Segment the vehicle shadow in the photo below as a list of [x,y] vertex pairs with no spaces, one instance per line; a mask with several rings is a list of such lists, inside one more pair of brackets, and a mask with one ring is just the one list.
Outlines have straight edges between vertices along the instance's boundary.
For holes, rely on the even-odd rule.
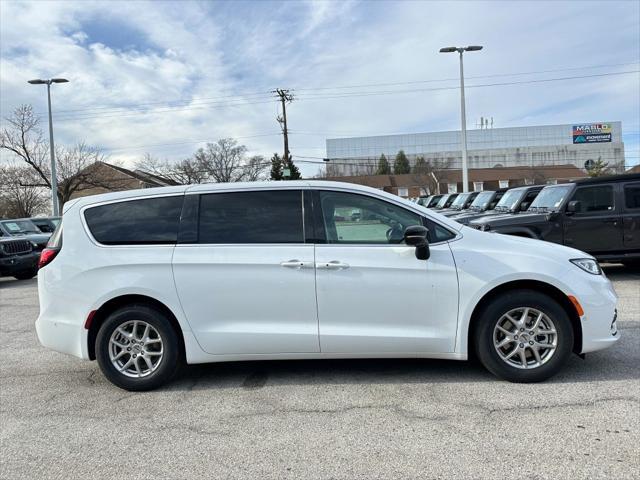
[[[194,365],[184,367],[181,373],[167,389],[188,390],[231,388],[258,389],[265,386],[367,384],[392,384],[477,383],[498,381],[494,376],[484,369],[477,360],[457,361],[422,359],[343,359],[333,360],[252,361]],[[640,358],[637,347],[627,346],[635,350],[631,357],[622,351],[612,350],[588,354],[585,360],[573,355],[563,370],[545,383],[562,384],[628,380],[640,380]],[[636,342],[630,338],[629,343]]]
[[0,290],[7,290],[11,289],[22,288],[30,286],[37,286],[37,276],[33,278],[28,280],[18,280],[12,277],[6,277],[0,278]]

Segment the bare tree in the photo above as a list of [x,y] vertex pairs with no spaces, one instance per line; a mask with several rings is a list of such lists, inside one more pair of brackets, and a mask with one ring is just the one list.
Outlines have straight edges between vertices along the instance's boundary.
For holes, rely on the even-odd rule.
[[16,218],[33,216],[37,214],[47,212],[47,199],[46,192],[41,188],[34,185],[35,181],[33,170],[28,167],[12,165],[0,165],[0,217]]
[[[16,108],[12,116],[6,119],[8,126],[0,132],[0,148],[11,152],[17,160],[26,164],[33,174],[29,184],[24,186],[42,187],[51,189],[50,172],[50,163],[48,151],[48,144],[44,139],[42,131],[39,127],[39,122],[30,105],[23,105]],[[56,165],[58,185],[57,193],[61,207],[74,193],[99,186],[110,189],[111,185],[95,177],[90,166],[100,161],[104,161],[105,156],[97,149],[80,142],[73,147],[69,148],[62,146],[56,147]]]
[[252,157],[247,161],[246,156],[247,148],[243,145],[238,145],[237,141],[231,138],[223,138],[214,143],[208,143],[205,148],[201,148],[194,154],[194,158],[197,162],[200,168],[205,171],[209,178],[215,182],[227,182],[250,181],[255,180],[260,177],[267,168],[268,164],[262,157]]
[[207,183],[208,179],[207,172],[203,170],[195,158],[189,158],[173,163],[166,160],[161,160],[147,153],[136,165],[136,168],[141,171],[182,185]]
[[438,192],[440,171],[450,168],[451,160],[439,159],[435,158],[426,160],[422,157],[417,157],[413,170],[413,176],[414,182],[432,194]]

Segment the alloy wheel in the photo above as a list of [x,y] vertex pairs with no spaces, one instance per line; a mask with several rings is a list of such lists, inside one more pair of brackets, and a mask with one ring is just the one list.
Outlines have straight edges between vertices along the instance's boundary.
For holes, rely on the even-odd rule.
[[493,337],[494,348],[503,362],[513,367],[521,369],[530,369],[539,367],[549,361],[556,351],[558,338],[556,328],[552,320],[543,312],[537,309],[529,307],[520,307],[511,310],[500,317],[494,328]]
[[146,377],[154,372],[162,362],[163,356],[163,344],[161,336],[151,324],[141,320],[133,320],[120,324],[113,332],[109,341],[109,359],[118,372],[126,376],[136,378]]

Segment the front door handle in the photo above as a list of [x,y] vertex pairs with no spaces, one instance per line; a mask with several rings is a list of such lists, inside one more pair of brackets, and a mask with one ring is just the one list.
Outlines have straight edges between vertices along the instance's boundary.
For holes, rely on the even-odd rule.
[[313,262],[306,262],[295,259],[287,261],[280,262],[280,266],[287,268],[299,269],[313,267]]
[[316,268],[321,269],[326,269],[337,270],[349,268],[349,264],[335,260],[334,261],[318,263],[316,264]]

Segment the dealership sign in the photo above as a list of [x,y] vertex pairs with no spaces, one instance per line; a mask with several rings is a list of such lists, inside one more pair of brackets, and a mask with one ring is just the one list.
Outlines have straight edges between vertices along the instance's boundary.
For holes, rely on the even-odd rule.
[[586,124],[582,125],[573,125],[573,144],[590,143],[611,142],[611,133],[612,129],[611,124]]

